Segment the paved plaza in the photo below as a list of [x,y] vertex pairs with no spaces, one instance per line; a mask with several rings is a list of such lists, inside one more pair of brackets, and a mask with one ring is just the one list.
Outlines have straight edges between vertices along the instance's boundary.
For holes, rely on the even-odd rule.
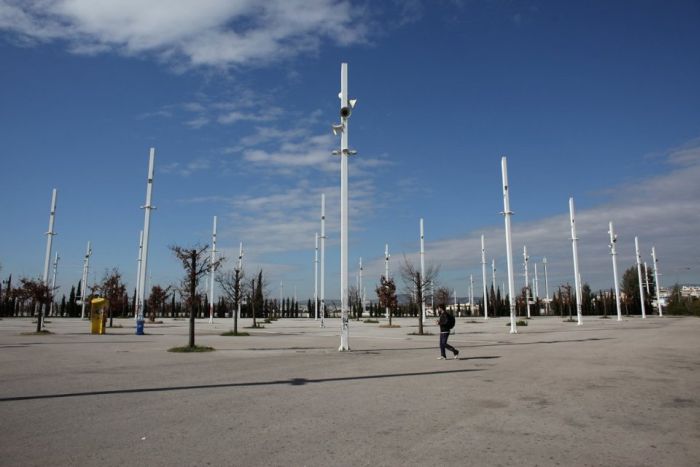
[[168,348],[187,344],[188,321],[167,319],[146,327],[146,336],[134,336],[133,320],[119,319],[107,335],[89,335],[89,321],[49,318],[50,335],[33,336],[31,319],[0,319],[0,466],[132,465],[157,466],[231,465],[250,466],[382,466],[406,465],[511,466],[696,466],[700,464],[700,320],[693,318],[603,319],[587,316],[582,327],[556,317],[534,318],[514,336],[508,333],[507,319],[459,319],[450,343],[461,350],[458,360],[439,361],[437,328],[431,321],[426,330],[434,335],[416,336],[416,319],[396,319],[401,328],[381,328],[377,325],[351,321],[350,352],[339,353],[339,319],[329,319],[321,329],[317,321],[283,319],[250,331],[251,337],[219,336],[232,327],[232,319],[217,319],[214,325],[197,320],[197,344],[215,347],[215,352],[188,354],[166,352]]

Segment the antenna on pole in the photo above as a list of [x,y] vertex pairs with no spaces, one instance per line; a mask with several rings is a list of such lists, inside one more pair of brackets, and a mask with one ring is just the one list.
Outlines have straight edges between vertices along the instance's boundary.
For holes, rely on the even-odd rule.
[[[315,320],[318,320],[319,316],[318,315],[318,264],[319,242],[319,236],[318,232],[315,232],[315,245],[314,268],[314,310]],[[309,309],[309,314],[311,311]]]
[[611,253],[612,262],[613,266],[614,284],[616,302],[617,314],[617,321],[622,321],[621,306],[618,275],[616,256],[616,248],[617,236],[614,232],[612,220],[609,223],[609,229],[610,241],[609,246]]
[[89,270],[89,260],[92,253],[91,244],[88,240],[86,249],[86,253],[84,257],[83,272],[81,284],[81,319],[85,319],[85,312],[87,296],[86,293],[87,289],[87,285]]
[[511,217],[513,213],[510,209],[508,176],[507,171],[507,159],[504,155],[501,160],[504,207],[503,213],[505,220],[505,233],[506,239],[507,261],[509,296],[510,320],[511,325],[509,333],[517,333],[515,318],[514,282],[513,273],[512,247],[511,230]]
[[488,298],[486,282],[486,264],[485,247],[484,236],[482,233],[481,238],[481,253],[482,275],[483,292],[484,314],[484,318],[488,320]]
[[528,319],[531,319],[530,302],[530,297],[529,274],[528,269],[529,257],[527,253],[527,248],[525,245],[523,248],[524,265],[525,273],[525,294],[527,314]]
[[340,111],[341,123],[332,126],[333,133],[341,136],[341,149],[333,152],[341,157],[341,256],[341,269],[340,273],[341,279],[341,335],[339,351],[349,351],[348,290],[348,157],[357,153],[348,147],[348,128],[349,118],[356,104],[356,99],[348,99],[348,63],[341,63],[341,70]]
[[644,319],[646,318],[645,305],[645,298],[644,294],[642,277],[641,264],[641,258],[639,248],[638,238],[636,235],[635,238],[636,262],[637,264],[638,276],[640,292],[640,297],[642,317]]
[[150,148],[147,183],[146,198],[146,204],[141,208],[145,211],[144,218],[142,257],[142,261],[140,271],[140,277],[138,282],[139,288],[136,303],[136,313],[137,317],[136,322],[136,335],[143,335],[144,317],[143,313],[147,267],[150,226],[150,221],[151,211],[155,208],[151,205],[154,173],[154,168],[155,148]]
[[658,311],[660,317],[663,317],[662,306],[660,298],[660,285],[658,277],[659,276],[658,271],[658,260],[656,257],[655,248],[653,245],[651,251],[653,263],[654,271],[654,278],[656,294],[656,298]]
[[421,278],[419,286],[421,290],[421,298],[422,296],[421,306],[422,320],[424,324],[426,322],[425,299],[425,290],[423,284],[425,284],[425,263],[424,258],[425,254],[424,245],[424,223],[423,218],[420,218],[420,264]]
[[214,310],[214,291],[215,273],[214,266],[216,258],[216,246],[217,224],[217,216],[213,216],[213,221],[212,248],[211,252],[210,267],[210,289],[209,312],[209,324],[213,324]]
[[581,290],[581,284],[579,272],[578,255],[577,243],[578,239],[576,235],[575,214],[574,201],[572,196],[569,200],[571,235],[573,258],[574,267],[576,300],[577,318],[578,320],[577,325],[582,325]]
[[321,320],[320,327],[325,327],[325,242],[326,238],[325,231],[325,195],[323,192],[321,195],[321,234],[320,238],[321,242],[321,251],[320,282],[320,318]]

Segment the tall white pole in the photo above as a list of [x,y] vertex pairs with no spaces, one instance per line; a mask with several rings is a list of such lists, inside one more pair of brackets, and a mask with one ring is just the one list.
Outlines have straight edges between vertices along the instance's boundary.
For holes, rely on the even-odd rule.
[[[52,195],[48,231],[46,232],[47,240],[43,273],[42,280],[43,284],[48,288],[49,284],[48,281],[50,258],[51,260],[52,241],[54,234],[55,236],[54,226],[56,207],[57,190],[54,188],[52,191]],[[42,319],[43,311],[43,304],[40,304],[38,308],[37,317],[37,332],[41,331],[44,323]]]
[[539,293],[538,274],[538,270],[537,266],[538,264],[536,261],[534,264],[534,296],[533,298],[536,303],[539,299]]
[[364,308],[363,275],[363,270],[362,259],[360,256],[359,261],[359,281],[358,292],[360,300],[361,314],[361,316],[364,316]]
[[473,300],[474,296],[473,285],[473,274],[470,274],[470,286],[469,290],[470,310],[470,315],[474,316],[474,305]]
[[280,281],[280,311],[284,310],[283,309],[283,283],[284,282]]
[[503,213],[505,220],[505,228],[507,259],[508,280],[509,296],[510,318],[511,325],[509,333],[517,333],[517,329],[515,319],[515,308],[514,285],[513,269],[512,250],[511,227],[511,217],[513,213],[510,209],[508,176],[507,171],[507,160],[504,155],[501,160],[504,209]]
[[321,199],[321,256],[320,275],[320,311],[321,327],[325,327],[325,251],[325,242],[326,238],[325,231],[325,194],[321,194]]
[[421,306],[422,319],[425,324],[426,318],[425,303],[425,299],[424,295],[425,291],[423,284],[425,284],[425,263],[424,258],[425,254],[424,247],[424,223],[423,218],[420,218],[420,265],[421,277],[419,286],[421,289],[421,295],[422,299]]
[[574,202],[573,197],[569,197],[569,202],[571,233],[573,258],[574,268],[576,300],[577,318],[578,320],[577,325],[582,325],[582,320],[581,287],[580,280],[578,258],[578,254],[577,243],[578,239],[576,235],[575,214]]
[[653,246],[651,251],[653,263],[654,271],[654,275],[657,305],[659,316],[663,317],[662,306],[660,299],[660,285],[658,277],[658,259],[656,258],[655,247]]
[[488,320],[488,296],[486,282],[486,266],[485,245],[484,236],[482,233],[481,238],[481,253],[482,275],[483,292],[484,314],[484,318]]
[[496,279],[496,274],[495,259],[492,258],[492,286],[494,289],[497,288]]
[[616,248],[617,236],[614,232],[612,220],[609,223],[609,228],[610,242],[609,247],[611,251],[611,255],[613,267],[614,283],[617,313],[617,321],[622,321],[621,304],[619,286],[618,274],[616,256]]
[[542,262],[543,262],[545,281],[545,296],[546,312],[544,312],[548,315],[549,314],[550,302],[548,284],[547,257],[544,257]]
[[136,335],[143,335],[143,325],[144,317],[143,313],[147,268],[151,212],[154,208],[151,203],[152,201],[152,195],[154,172],[154,168],[155,148],[150,148],[149,159],[147,182],[146,198],[146,202],[143,208],[145,212],[144,217],[142,260],[140,271],[139,286],[138,295],[136,304],[137,324]]
[[[137,261],[137,270],[135,292],[135,304],[138,303],[138,292],[140,289],[139,284],[141,275],[140,274],[142,263],[143,238],[143,230],[141,230],[139,234],[139,247]],[[134,319],[136,321],[138,316],[135,310]]]
[[639,237],[635,236],[635,242],[636,258],[638,274],[639,285],[640,291],[640,297],[642,317],[643,319],[646,318],[644,288],[642,278],[641,262],[641,258],[639,249],[638,238]]
[[[244,254],[243,249],[242,242],[240,242],[239,247],[239,253],[237,267],[238,275],[239,279],[239,289],[240,287],[242,270],[242,259]],[[236,311],[237,315],[237,319],[240,320],[241,310],[241,296],[237,297],[237,309]],[[239,290],[239,296],[242,295],[240,289]]]
[[56,281],[58,262],[60,258],[56,251],[53,265],[53,269],[51,286],[50,290],[51,300],[49,312],[49,316],[53,314],[54,302],[54,294],[56,287]]
[[85,319],[85,313],[87,294],[87,285],[89,270],[89,260],[92,252],[91,247],[90,240],[87,243],[86,253],[84,259],[83,270],[83,274],[81,282],[81,319]]
[[216,246],[217,224],[217,216],[213,216],[213,222],[212,245],[210,264],[210,279],[209,284],[210,288],[209,311],[209,324],[213,324],[214,310],[214,293],[215,273],[214,266],[216,259]]
[[457,304],[458,306],[457,300],[456,289],[453,288],[453,295],[454,309],[454,313],[456,317],[457,309]]
[[645,260],[644,262],[644,280],[646,292],[647,296],[651,296],[650,295],[649,278],[647,262]]
[[[318,264],[319,242],[319,236],[317,231],[315,234],[315,244],[314,267],[314,312],[315,320],[318,320],[319,316],[318,315]],[[309,314],[311,311],[309,309]]]
[[54,231],[54,226],[56,209],[57,189],[53,188],[52,193],[48,231],[46,232],[47,240],[45,258],[42,280],[43,280],[44,285],[48,287],[48,280],[50,260],[51,258],[52,242],[53,236],[57,234]]
[[531,317],[530,304],[530,296],[529,275],[529,264],[528,266],[529,261],[529,257],[527,253],[527,248],[528,247],[524,246],[523,251],[525,275],[525,295],[527,314],[528,319],[532,318]]
[[339,351],[350,351],[349,340],[348,297],[348,182],[348,157],[357,153],[349,149],[348,140],[348,126],[349,118],[357,100],[348,98],[348,63],[341,63],[341,70],[340,113],[341,123],[333,126],[333,132],[341,135],[341,150],[334,152],[341,157],[341,280],[341,335]]
[[[389,279],[389,260],[390,256],[389,253],[388,244],[385,244],[385,280],[388,281]],[[385,318],[389,320],[389,312],[388,301],[385,305]]]

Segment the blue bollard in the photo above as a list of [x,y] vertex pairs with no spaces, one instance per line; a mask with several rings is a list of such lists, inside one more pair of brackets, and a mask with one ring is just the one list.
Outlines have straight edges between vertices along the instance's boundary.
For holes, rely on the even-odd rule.
[[136,335],[144,335],[144,320],[138,320],[136,326]]

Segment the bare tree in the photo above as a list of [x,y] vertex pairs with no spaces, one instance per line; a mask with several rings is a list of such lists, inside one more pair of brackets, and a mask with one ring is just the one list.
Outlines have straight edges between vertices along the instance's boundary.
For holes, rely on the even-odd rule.
[[396,286],[393,278],[387,279],[383,274],[380,283],[375,290],[378,297],[380,306],[382,306],[388,309],[389,322],[389,326],[392,327],[392,319],[393,309],[397,307],[398,302],[396,292]]
[[19,280],[21,284],[20,288],[15,290],[15,295],[20,302],[30,301],[33,308],[37,308],[37,333],[41,332],[42,324],[42,317],[43,307],[48,305],[52,299],[52,291],[41,279],[31,279],[23,278]]
[[[449,303],[450,299],[450,292],[448,288],[444,287],[438,287],[434,293],[434,297],[435,303],[439,309],[445,309]],[[471,314],[471,309],[470,312]]]
[[218,275],[216,279],[232,309],[232,313],[234,318],[234,334],[238,334],[238,315],[237,311],[242,300],[243,294],[243,284],[244,274],[242,270],[236,269],[235,270],[225,272],[222,274]]
[[350,286],[348,289],[348,305],[351,311],[355,313],[356,320],[359,320],[362,313],[361,308],[362,307],[361,302],[361,297],[360,292],[358,287],[354,286]]
[[123,283],[121,274],[116,267],[111,270],[105,270],[103,278],[101,282],[92,287],[92,294],[97,294],[107,299],[108,303],[109,319],[109,327],[113,327],[113,310],[117,309],[122,310],[125,304],[124,297],[126,290],[125,284]]
[[174,255],[181,261],[185,274],[181,287],[179,291],[186,305],[190,310],[189,348],[195,348],[195,320],[196,306],[199,301],[200,297],[197,290],[201,277],[213,270],[217,270],[224,258],[223,257],[213,263],[208,260],[208,244],[202,247],[196,246],[189,248],[185,248],[178,246],[171,246],[170,248]]
[[151,323],[155,322],[156,314],[156,310],[161,310],[161,315],[163,315],[162,310],[163,307],[170,296],[170,291],[172,287],[170,286],[164,289],[159,285],[154,285],[151,290],[148,301],[149,310],[149,320]]
[[[426,286],[436,280],[439,272],[439,267],[429,266],[425,272],[424,276],[421,275],[420,268],[416,268],[404,255],[404,261],[400,268],[400,273],[406,289],[406,292],[416,297],[416,302],[421,308],[424,298],[424,293]],[[418,313],[418,334],[423,335],[423,328],[422,313]]]

